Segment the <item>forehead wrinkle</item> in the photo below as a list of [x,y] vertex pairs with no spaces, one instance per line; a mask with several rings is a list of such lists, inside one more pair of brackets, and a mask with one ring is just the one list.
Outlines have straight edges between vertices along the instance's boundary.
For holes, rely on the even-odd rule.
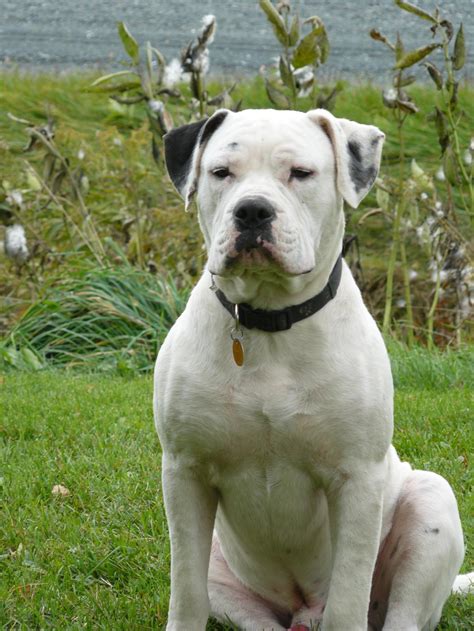
[[303,161],[310,159],[307,151],[305,151],[303,147],[294,146],[297,144],[295,143],[289,143],[285,144],[276,146],[271,153],[271,161],[276,163],[289,162],[299,161],[301,159]]
[[300,112],[258,111],[259,116],[254,118],[256,111],[245,110],[226,120],[210,139],[203,157],[205,164],[215,166],[217,162],[228,164],[254,163],[267,164],[295,161],[308,166],[312,163],[318,170],[323,169],[326,164],[332,161],[332,145],[322,129]]
[[230,148],[228,144],[224,144],[224,146],[217,147],[211,151],[205,152],[203,159],[204,165],[207,169],[225,165],[228,166],[235,166],[248,159],[248,149],[240,143],[237,148]]

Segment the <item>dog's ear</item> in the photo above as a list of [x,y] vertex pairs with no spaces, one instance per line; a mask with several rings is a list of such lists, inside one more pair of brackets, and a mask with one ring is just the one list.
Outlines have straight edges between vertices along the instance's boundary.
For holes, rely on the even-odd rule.
[[186,209],[197,188],[197,182],[199,174],[200,159],[206,143],[222,123],[228,114],[228,110],[221,109],[217,111],[209,118],[173,129],[164,136],[165,158],[166,166],[171,179],[176,189],[185,200]]
[[355,209],[369,191],[373,184],[379,171],[383,142],[385,136],[377,127],[358,123],[345,119],[336,118],[329,111],[322,109],[318,109],[308,112],[308,116],[315,122],[321,126],[331,141],[335,156],[336,166],[337,188],[347,203]]

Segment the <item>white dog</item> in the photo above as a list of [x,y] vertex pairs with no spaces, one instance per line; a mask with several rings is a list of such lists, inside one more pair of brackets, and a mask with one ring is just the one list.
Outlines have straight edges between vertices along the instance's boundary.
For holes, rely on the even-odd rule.
[[209,615],[249,631],[321,628],[325,631],[410,631],[435,628],[464,556],[463,538],[456,501],[448,483],[435,473],[412,470],[409,464],[401,462],[391,444],[393,395],[390,366],[383,340],[341,255],[344,228],[343,199],[355,208],[370,189],[378,172],[384,136],[377,128],[337,118],[322,109],[308,112],[250,110],[236,113],[220,109],[209,119],[173,130],[165,138],[167,170],[187,204],[195,193],[208,254],[208,266],[160,351],[155,372],[155,419],[163,450],[163,489],[171,540],[171,596],[167,631],[204,631]]

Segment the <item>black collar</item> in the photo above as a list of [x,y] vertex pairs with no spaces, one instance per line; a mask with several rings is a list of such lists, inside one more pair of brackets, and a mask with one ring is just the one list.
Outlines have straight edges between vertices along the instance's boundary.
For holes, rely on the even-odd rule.
[[319,294],[298,305],[293,305],[280,310],[271,310],[255,309],[246,303],[242,303],[237,305],[229,301],[225,295],[220,289],[216,289],[215,293],[220,302],[234,318],[238,315],[239,324],[249,329],[255,328],[268,332],[276,332],[290,329],[293,324],[312,315],[324,307],[336,294],[340,282],[342,267],[342,255],[339,255],[326,285]]

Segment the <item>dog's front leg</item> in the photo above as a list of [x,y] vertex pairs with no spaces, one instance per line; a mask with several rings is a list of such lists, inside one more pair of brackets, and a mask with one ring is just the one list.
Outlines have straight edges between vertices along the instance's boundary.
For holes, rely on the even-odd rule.
[[334,550],[334,559],[328,598],[324,614],[322,627],[323,631],[367,631],[367,620],[372,578],[379,545],[381,526],[385,466],[381,463],[376,465],[365,465],[363,472],[350,475],[338,490],[328,495],[329,516]]
[[209,601],[207,583],[212,535],[217,505],[217,493],[203,481],[193,467],[182,458],[164,454],[162,468],[163,491],[171,542],[171,593],[167,627],[167,631],[204,631],[209,614]]

